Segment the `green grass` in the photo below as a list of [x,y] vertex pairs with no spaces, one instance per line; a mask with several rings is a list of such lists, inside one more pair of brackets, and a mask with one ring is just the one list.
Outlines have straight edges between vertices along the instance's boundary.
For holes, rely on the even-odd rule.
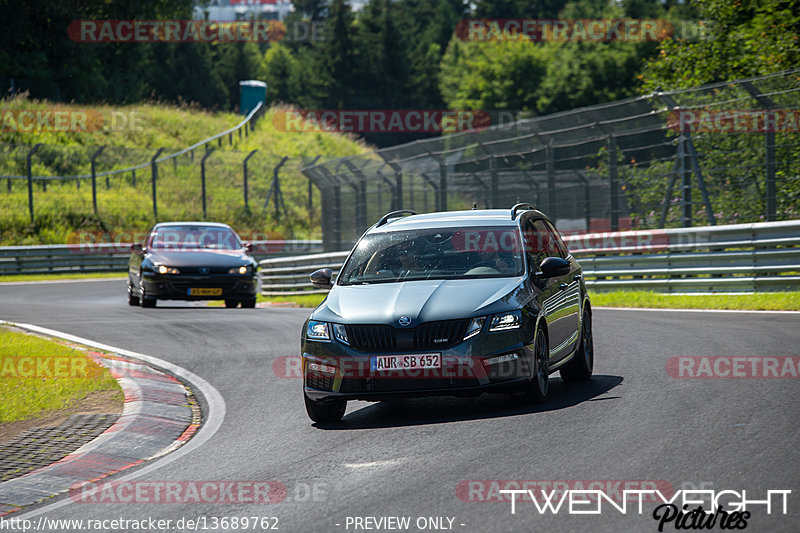
[[[679,295],[640,291],[615,291],[611,292],[591,292],[592,305],[596,306],[644,308],[718,309],[745,310],[800,310],[800,292],[777,292],[746,294],[692,295]],[[293,302],[302,307],[312,308],[318,306],[326,295],[307,295],[272,297],[259,296],[257,301],[278,303]]]
[[296,303],[299,307],[310,308],[314,308],[318,306],[326,296],[325,294],[301,294],[297,296],[273,296],[267,297],[259,294],[257,300],[259,302],[284,303]]
[[[226,137],[221,147],[215,142],[209,146],[216,149],[206,162],[207,219],[231,224],[245,239],[290,238],[319,238],[320,203],[319,192],[314,188],[313,209],[308,209],[308,179],[300,171],[304,159],[320,156],[325,159],[368,152],[368,147],[353,137],[335,133],[279,131],[272,123],[279,108],[272,108],[262,116],[249,136],[234,134],[232,147]],[[125,168],[150,161],[158,148],[166,148],[165,154],[172,153],[238,124],[243,117],[234,113],[213,113],[189,107],[143,104],[119,107],[60,104],[16,98],[0,101],[0,109],[39,110],[51,108],[97,112],[107,118],[113,112],[136,116],[141,129],[100,130],[91,132],[0,132],[0,174],[25,175],[27,150],[35,143],[44,143],[32,160],[32,173],[41,176],[64,176],[90,174],[90,156],[99,145],[107,147],[96,160],[97,172]],[[6,180],[0,180],[0,245],[56,244],[81,242],[81,234],[107,233],[118,242],[131,242],[154,223],[150,168],[137,170],[135,186],[132,173],[111,177],[107,189],[105,177],[97,180],[97,215],[93,211],[90,179],[75,181],[49,181],[45,192],[41,182],[34,183],[34,222],[29,221],[27,183],[13,179],[9,193]],[[203,219],[200,168],[203,149],[159,164],[157,193],[159,221]],[[270,188],[274,168],[284,155],[291,159],[280,169],[281,188],[288,215],[275,216],[274,205],[263,207]],[[248,162],[250,210],[244,208],[242,161],[253,150],[259,150]]]
[[95,391],[113,390],[118,392],[121,400],[122,392],[117,382],[108,371],[87,357],[83,352],[41,337],[19,332],[0,326],[0,420],[0,424],[37,417],[47,411],[65,409]]
[[71,273],[35,274],[4,275],[0,275],[0,283],[7,282],[18,282],[37,281],[60,280],[83,279],[106,278],[125,278],[125,271],[120,272],[108,272],[86,273],[81,272]]
[[800,292],[767,292],[747,294],[722,294],[708,295],[668,294],[643,291],[614,291],[610,292],[594,292],[590,294],[593,306],[645,308],[713,309],[744,310],[800,310]]

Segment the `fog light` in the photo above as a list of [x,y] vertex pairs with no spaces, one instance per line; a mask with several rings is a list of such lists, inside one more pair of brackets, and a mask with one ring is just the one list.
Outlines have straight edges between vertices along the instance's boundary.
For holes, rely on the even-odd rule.
[[326,365],[321,363],[309,362],[307,366],[308,371],[312,371],[330,374],[336,374],[336,368],[332,366]]
[[511,353],[484,359],[484,365],[489,366],[506,362],[518,360],[520,356],[516,353]]

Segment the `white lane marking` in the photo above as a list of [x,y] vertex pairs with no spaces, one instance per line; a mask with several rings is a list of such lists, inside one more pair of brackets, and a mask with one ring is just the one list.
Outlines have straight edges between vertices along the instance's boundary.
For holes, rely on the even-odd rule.
[[48,284],[78,283],[91,282],[114,281],[123,281],[127,279],[126,277],[115,277],[111,278],[84,278],[78,279],[56,280],[19,281],[0,281],[0,287],[5,286],[27,285]]
[[800,311],[782,310],[735,310],[713,309],[695,309],[673,308],[649,308],[627,307],[618,307],[592,306],[593,310],[599,309],[606,310],[619,310],[642,311],[671,312],[680,312],[684,313],[688,312],[707,313],[711,312],[716,313],[740,313],[763,314],[800,314]]
[[393,466],[398,465],[404,462],[403,460],[395,459],[389,460],[358,463],[344,463],[345,467],[357,469],[364,468],[373,468],[380,467]]
[[[141,360],[178,376],[188,383],[192,388],[201,392],[208,405],[208,411],[207,416],[202,426],[188,442],[173,452],[153,461],[136,471],[120,477],[114,480],[124,481],[143,476],[176,460],[200,447],[218,431],[224,420],[226,412],[226,405],[224,399],[217,389],[201,377],[188,370],[167,361],[151,356],[115,347],[62,332],[29,324],[16,323],[0,319],[0,323],[6,323],[21,328],[55,337]],[[22,509],[19,516],[34,517],[73,503],[69,496],[63,495],[64,499],[27,512]]]

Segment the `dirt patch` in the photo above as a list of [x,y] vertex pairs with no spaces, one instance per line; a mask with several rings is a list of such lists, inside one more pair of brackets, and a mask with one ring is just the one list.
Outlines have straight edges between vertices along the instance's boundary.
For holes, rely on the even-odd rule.
[[66,421],[70,415],[79,414],[121,414],[124,402],[120,391],[108,390],[106,391],[95,391],[66,409],[45,412],[34,418],[0,424],[0,443],[6,442],[29,429],[40,427],[55,427]]

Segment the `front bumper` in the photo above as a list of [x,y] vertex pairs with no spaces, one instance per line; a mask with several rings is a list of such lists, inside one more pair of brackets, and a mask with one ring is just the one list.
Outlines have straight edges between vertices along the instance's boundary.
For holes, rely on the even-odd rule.
[[[226,274],[205,276],[148,274],[143,279],[144,290],[148,297],[160,299],[185,300],[208,300],[241,299],[255,298],[257,293],[258,281],[256,276]],[[219,294],[200,294],[194,295],[189,292],[195,289],[219,289]]]
[[[532,345],[520,339],[520,333],[499,333],[474,337],[446,350],[422,350],[371,354],[357,351],[336,341],[326,342],[305,341],[302,365],[305,394],[313,400],[339,399],[376,401],[393,397],[453,396],[474,396],[486,392],[513,392],[526,384],[531,378]],[[372,370],[371,360],[372,356],[441,354],[441,369],[381,371]]]

